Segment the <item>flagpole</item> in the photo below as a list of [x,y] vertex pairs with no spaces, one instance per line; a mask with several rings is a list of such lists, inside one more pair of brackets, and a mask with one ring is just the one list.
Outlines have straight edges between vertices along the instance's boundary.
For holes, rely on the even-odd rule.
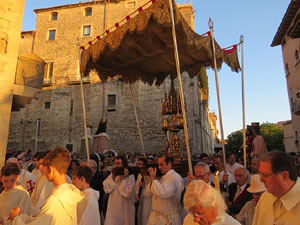
[[241,50],[241,55],[242,73],[242,101],[243,119],[243,149],[244,163],[244,167],[247,168],[246,151],[246,138],[245,121],[245,103],[244,86],[244,65],[243,50],[244,36],[242,35],[240,36]]
[[183,118],[184,126],[184,133],[186,142],[186,146],[188,161],[188,162],[189,171],[192,175],[193,173],[190,150],[189,145],[189,138],[188,133],[186,116],[185,109],[185,104],[184,100],[182,84],[180,71],[180,67],[178,51],[176,35],[175,24],[173,11],[173,7],[172,0],[169,0],[170,13],[171,15],[172,29],[173,41],[175,58],[177,74],[178,83],[179,87],[179,92],[181,105]]
[[131,85],[129,82],[129,88],[132,102],[135,116],[136,120],[136,122],[138,130],[139,137],[142,149],[142,151],[145,158],[146,155],[145,154],[144,145],[140,129],[138,117],[137,115],[135,103],[132,91]]
[[[212,42],[213,54],[214,62],[214,66],[215,78],[217,95],[219,116],[220,125],[221,137],[222,150],[223,156],[224,170],[225,174],[227,174],[226,163],[226,158],[224,140],[223,125],[222,120],[221,105],[220,101],[219,88],[218,78],[217,69],[216,59],[215,50],[215,46],[213,34],[213,22],[211,18],[210,18],[208,23],[210,30],[210,34]],[[228,185],[226,185],[227,187],[228,189]]]
[[79,58],[79,68],[80,78],[81,96],[81,100],[83,112],[84,132],[85,130],[85,144],[86,148],[87,160],[88,164],[90,163],[89,148],[88,143],[87,132],[86,115],[85,107],[84,94],[83,90],[82,75],[80,72],[81,59],[80,48],[80,40],[78,37],[77,39],[78,52]]

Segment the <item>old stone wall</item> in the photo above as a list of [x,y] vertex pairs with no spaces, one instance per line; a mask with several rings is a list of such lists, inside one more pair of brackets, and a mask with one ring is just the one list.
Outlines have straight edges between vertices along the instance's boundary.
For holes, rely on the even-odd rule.
[[20,43],[19,48],[19,54],[28,53],[32,53],[33,51],[34,38],[35,32],[33,31],[25,31],[27,32],[22,32],[21,35]]
[[[81,141],[84,135],[81,100],[80,93],[80,86],[70,86],[68,87],[45,90],[38,96],[38,100],[33,100],[27,109],[23,109],[19,112],[13,112],[12,116],[9,140],[9,147],[22,148],[22,140],[28,148],[34,149],[36,122],[37,119],[41,119],[41,131],[38,140],[38,150],[43,150],[50,149],[58,145],[66,146],[66,144],[73,144],[73,150],[79,153]],[[129,90],[129,85],[123,82],[116,80],[105,83],[105,116],[108,121],[107,132],[111,139],[112,148],[118,151],[124,151],[137,152],[141,151],[141,147]],[[136,82],[132,87],[134,97],[142,135],[146,152],[154,152],[159,151],[164,145],[164,133],[161,129],[162,118],[160,114],[161,106],[160,104],[163,99],[164,94],[164,90],[163,86],[157,87],[148,85],[141,82]],[[203,129],[209,129],[207,115],[202,110],[198,100],[199,96],[197,89],[197,78],[190,79],[186,73],[184,76],[184,88],[186,103],[190,145],[193,152],[210,152],[214,146],[211,140],[207,138],[208,134],[204,133]],[[84,89],[86,109],[87,125],[92,126],[91,133],[95,134],[100,120],[102,116],[103,96],[103,85],[100,81],[92,84],[85,84]],[[107,105],[107,95],[116,95],[116,105],[113,107]],[[170,81],[168,79],[165,83],[168,92]],[[199,119],[203,118],[204,123],[199,127]],[[45,106],[46,102],[50,102],[50,108],[46,109]],[[182,140],[183,130],[179,134]],[[71,101],[73,101],[72,113],[71,110]],[[24,128],[26,133],[24,138]]]

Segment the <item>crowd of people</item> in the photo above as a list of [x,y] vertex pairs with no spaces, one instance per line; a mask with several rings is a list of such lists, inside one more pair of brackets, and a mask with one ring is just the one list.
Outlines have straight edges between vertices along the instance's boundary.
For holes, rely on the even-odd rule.
[[297,214],[300,210],[300,200],[297,195],[300,191],[300,182],[298,177],[299,159],[298,155],[276,151],[272,151],[258,158],[254,158],[250,161],[248,169],[243,167],[234,153],[227,153],[225,166],[223,162],[223,158],[220,154],[210,155],[204,154],[193,155],[193,172],[185,174],[181,168],[186,166],[181,159],[174,160],[165,148],[160,152],[148,154],[116,152],[112,150],[107,150],[102,153],[92,153],[89,160],[70,153],[66,148],[58,147],[50,151],[42,151],[33,155],[31,151],[22,152],[11,149],[7,151],[5,164],[1,170],[0,219],[0,224],[32,224],[59,225],[63,224],[98,225],[191,225],[196,224],[231,225],[237,224],[252,225],[292,225],[297,224]]

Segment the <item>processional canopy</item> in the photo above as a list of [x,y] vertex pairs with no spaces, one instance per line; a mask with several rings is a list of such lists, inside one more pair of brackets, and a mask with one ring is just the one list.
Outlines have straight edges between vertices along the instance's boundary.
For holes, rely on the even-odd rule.
[[[141,80],[151,85],[154,83],[158,85],[162,84],[165,78],[170,74],[172,78],[176,78],[176,64],[174,56],[174,50],[172,32],[172,27],[169,4],[169,0],[152,0],[152,5],[144,9],[140,7],[138,15],[132,18],[126,17],[123,24],[117,23],[113,32],[107,31],[104,38],[98,36],[86,46],[82,46],[81,63],[81,71],[86,77],[90,71],[95,71],[103,81],[118,75],[122,77],[123,80],[131,83],[137,80]],[[213,55],[210,36],[202,36],[193,31],[181,14],[174,1],[173,4],[178,48],[180,63],[180,70],[188,72],[191,77],[196,76],[201,67],[209,67],[213,68]],[[237,54],[229,56],[223,52],[215,40],[217,68],[220,69],[223,61],[237,73],[240,69]]]

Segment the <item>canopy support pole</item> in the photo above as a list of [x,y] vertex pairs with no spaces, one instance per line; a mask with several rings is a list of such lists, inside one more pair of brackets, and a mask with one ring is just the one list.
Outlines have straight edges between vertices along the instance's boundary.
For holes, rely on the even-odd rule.
[[139,137],[142,149],[142,151],[145,158],[145,154],[144,145],[140,129],[138,117],[137,115],[135,103],[132,91],[131,85],[129,82],[129,88],[132,102],[135,116],[137,126],[138,130]]
[[[211,18],[210,18],[208,23],[210,30],[210,34],[212,42],[213,55],[214,61],[214,67],[215,77],[217,96],[218,103],[219,119],[220,123],[221,139],[222,148],[223,158],[224,170],[225,174],[227,174],[226,163],[226,157],[224,141],[223,123],[222,120],[221,105],[220,100],[219,87],[218,78],[217,67],[215,51],[215,46],[213,34],[213,22]],[[228,190],[228,185],[226,185],[227,187]]]
[[245,121],[245,103],[244,86],[244,67],[243,50],[243,45],[244,39],[243,35],[240,36],[241,50],[241,55],[242,73],[242,99],[243,121],[243,149],[244,163],[244,167],[247,168],[246,151],[246,138]]
[[85,105],[84,96],[83,87],[82,78],[82,74],[80,72],[81,59],[80,48],[80,40],[78,37],[77,40],[78,51],[79,61],[79,68],[80,78],[81,96],[81,100],[83,112],[84,132],[85,130],[85,143],[86,149],[87,159],[88,165],[90,162],[89,149],[88,142],[87,131],[86,116]]
[[174,50],[176,65],[177,74],[179,89],[180,99],[183,117],[184,125],[184,132],[186,143],[186,147],[188,159],[188,163],[189,171],[192,175],[193,173],[191,158],[189,143],[189,139],[188,132],[186,116],[185,109],[185,105],[183,91],[181,77],[180,71],[180,67],[178,51],[176,35],[175,24],[174,17],[172,0],[169,0],[170,10],[172,25],[172,32],[173,38]]

